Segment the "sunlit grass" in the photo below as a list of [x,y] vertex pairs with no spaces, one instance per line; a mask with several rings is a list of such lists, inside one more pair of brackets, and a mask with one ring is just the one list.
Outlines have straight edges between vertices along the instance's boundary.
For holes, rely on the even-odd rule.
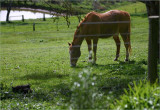
[[[129,83],[135,80],[145,79],[147,71],[147,64],[148,42],[148,21],[147,17],[135,16],[131,16],[131,37],[132,53],[129,64],[124,62],[125,56],[125,49],[121,38],[121,47],[120,58],[118,62],[113,61],[115,57],[116,51],[116,46],[114,42],[113,38],[104,39],[100,39],[98,44],[97,57],[97,65],[92,65],[88,64],[88,52],[86,42],[84,41],[81,47],[81,52],[82,54],[79,60],[76,68],[71,68],[69,62],[68,42],[72,42],[73,36],[75,31],[78,24],[78,20],[75,16],[70,18],[71,22],[70,28],[67,27],[66,23],[63,18],[60,18],[58,27],[59,31],[57,31],[57,26],[52,19],[47,19],[47,21],[37,20],[25,20],[25,24],[19,21],[15,21],[11,23],[2,22],[1,27],[0,45],[1,47],[0,51],[1,61],[1,81],[9,87],[19,85],[26,84],[30,84],[34,92],[31,96],[29,96],[25,99],[23,99],[23,95],[19,97],[15,96],[14,95],[14,99],[8,98],[2,101],[3,108],[4,106],[6,109],[11,102],[12,108],[17,107],[18,102],[22,107],[31,107],[35,106],[44,107],[52,108],[57,107],[63,107],[65,103],[69,102],[70,98],[70,90],[72,81],[72,77],[77,74],[85,68],[92,68],[92,75],[97,77],[97,84],[99,91],[105,94],[103,98],[107,97],[108,91],[113,91],[116,99],[122,93],[124,87],[125,89]],[[36,24],[36,30],[37,31],[33,32],[32,27],[33,22],[37,23]],[[134,9],[129,9],[129,12],[134,13]],[[139,3],[138,4],[134,4],[140,6],[143,4]]]
[[136,3],[127,4],[127,5],[120,6],[116,8],[114,8],[114,9],[126,11],[130,13],[131,14],[139,14],[137,13],[142,14],[146,13],[146,8],[144,3],[140,2],[136,2]]

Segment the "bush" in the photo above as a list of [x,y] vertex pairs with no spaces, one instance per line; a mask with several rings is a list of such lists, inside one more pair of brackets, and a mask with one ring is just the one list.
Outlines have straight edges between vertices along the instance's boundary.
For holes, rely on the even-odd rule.
[[71,102],[70,109],[89,109],[98,108],[100,107],[98,103],[100,98],[104,95],[99,93],[97,88],[96,85],[96,77],[92,76],[91,71],[91,69],[84,69],[83,71],[78,74],[78,76],[73,76],[73,82],[71,90],[72,90]]
[[124,95],[120,97],[120,100],[116,100],[116,105],[113,105],[112,108],[115,109],[138,109],[143,110],[141,109],[145,110],[144,109],[146,110],[149,109],[153,110],[151,109],[160,109],[160,87],[159,87],[156,85],[151,85],[147,82],[148,83],[142,82],[141,82],[137,85],[134,81],[134,88],[131,88],[130,84],[129,87],[129,91],[125,90],[125,94]]

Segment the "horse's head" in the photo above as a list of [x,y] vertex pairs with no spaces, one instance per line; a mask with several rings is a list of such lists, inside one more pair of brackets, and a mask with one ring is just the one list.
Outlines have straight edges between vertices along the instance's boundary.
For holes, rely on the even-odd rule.
[[70,63],[71,67],[75,67],[78,60],[81,54],[80,47],[81,46],[75,45],[72,43],[73,44],[68,43],[69,45],[69,49],[70,59]]

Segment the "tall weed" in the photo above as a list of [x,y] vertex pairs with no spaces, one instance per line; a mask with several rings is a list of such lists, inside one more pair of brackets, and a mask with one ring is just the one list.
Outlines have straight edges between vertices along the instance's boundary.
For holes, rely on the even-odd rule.
[[96,77],[94,77],[91,73],[91,69],[82,69],[84,70],[77,75],[79,76],[73,76],[73,81],[71,90],[72,92],[71,98],[71,102],[70,109],[92,109],[99,108],[98,103],[99,101],[97,100],[100,100],[103,95],[104,94],[99,93],[97,88],[96,85],[97,87],[96,81]]
[[125,88],[125,94],[121,96],[120,100],[117,100],[116,106],[114,105],[113,104],[113,109],[138,109],[143,110],[141,109],[146,110],[150,109],[148,110],[160,109],[160,86],[159,88],[156,84],[152,85],[151,85],[147,82],[148,83],[144,82],[141,81],[139,84],[136,84],[134,81],[134,88],[132,88],[129,84],[129,90],[128,92]]

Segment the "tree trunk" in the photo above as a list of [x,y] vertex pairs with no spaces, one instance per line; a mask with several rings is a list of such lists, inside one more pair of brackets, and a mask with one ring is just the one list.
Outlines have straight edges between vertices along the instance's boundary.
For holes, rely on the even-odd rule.
[[149,24],[150,22],[149,29],[149,43],[148,58],[148,78],[151,84],[156,83],[154,82],[158,81],[158,60],[159,48],[158,50],[159,46],[158,42],[159,40],[158,41],[159,37],[159,17],[157,16],[150,16],[149,19]]
[[9,22],[9,17],[11,9],[12,4],[12,0],[8,0],[10,1],[6,1],[10,4],[7,6],[7,13],[6,18],[6,22]]
[[141,1],[146,4],[147,11],[149,19],[149,42],[148,59],[148,79],[152,85],[154,83],[159,79],[158,74],[158,66],[159,54],[158,56],[159,52],[159,42],[158,42],[160,38],[159,37],[159,7],[160,1]]
[[7,11],[6,22],[9,22],[9,17],[11,9],[12,8],[7,8]]

